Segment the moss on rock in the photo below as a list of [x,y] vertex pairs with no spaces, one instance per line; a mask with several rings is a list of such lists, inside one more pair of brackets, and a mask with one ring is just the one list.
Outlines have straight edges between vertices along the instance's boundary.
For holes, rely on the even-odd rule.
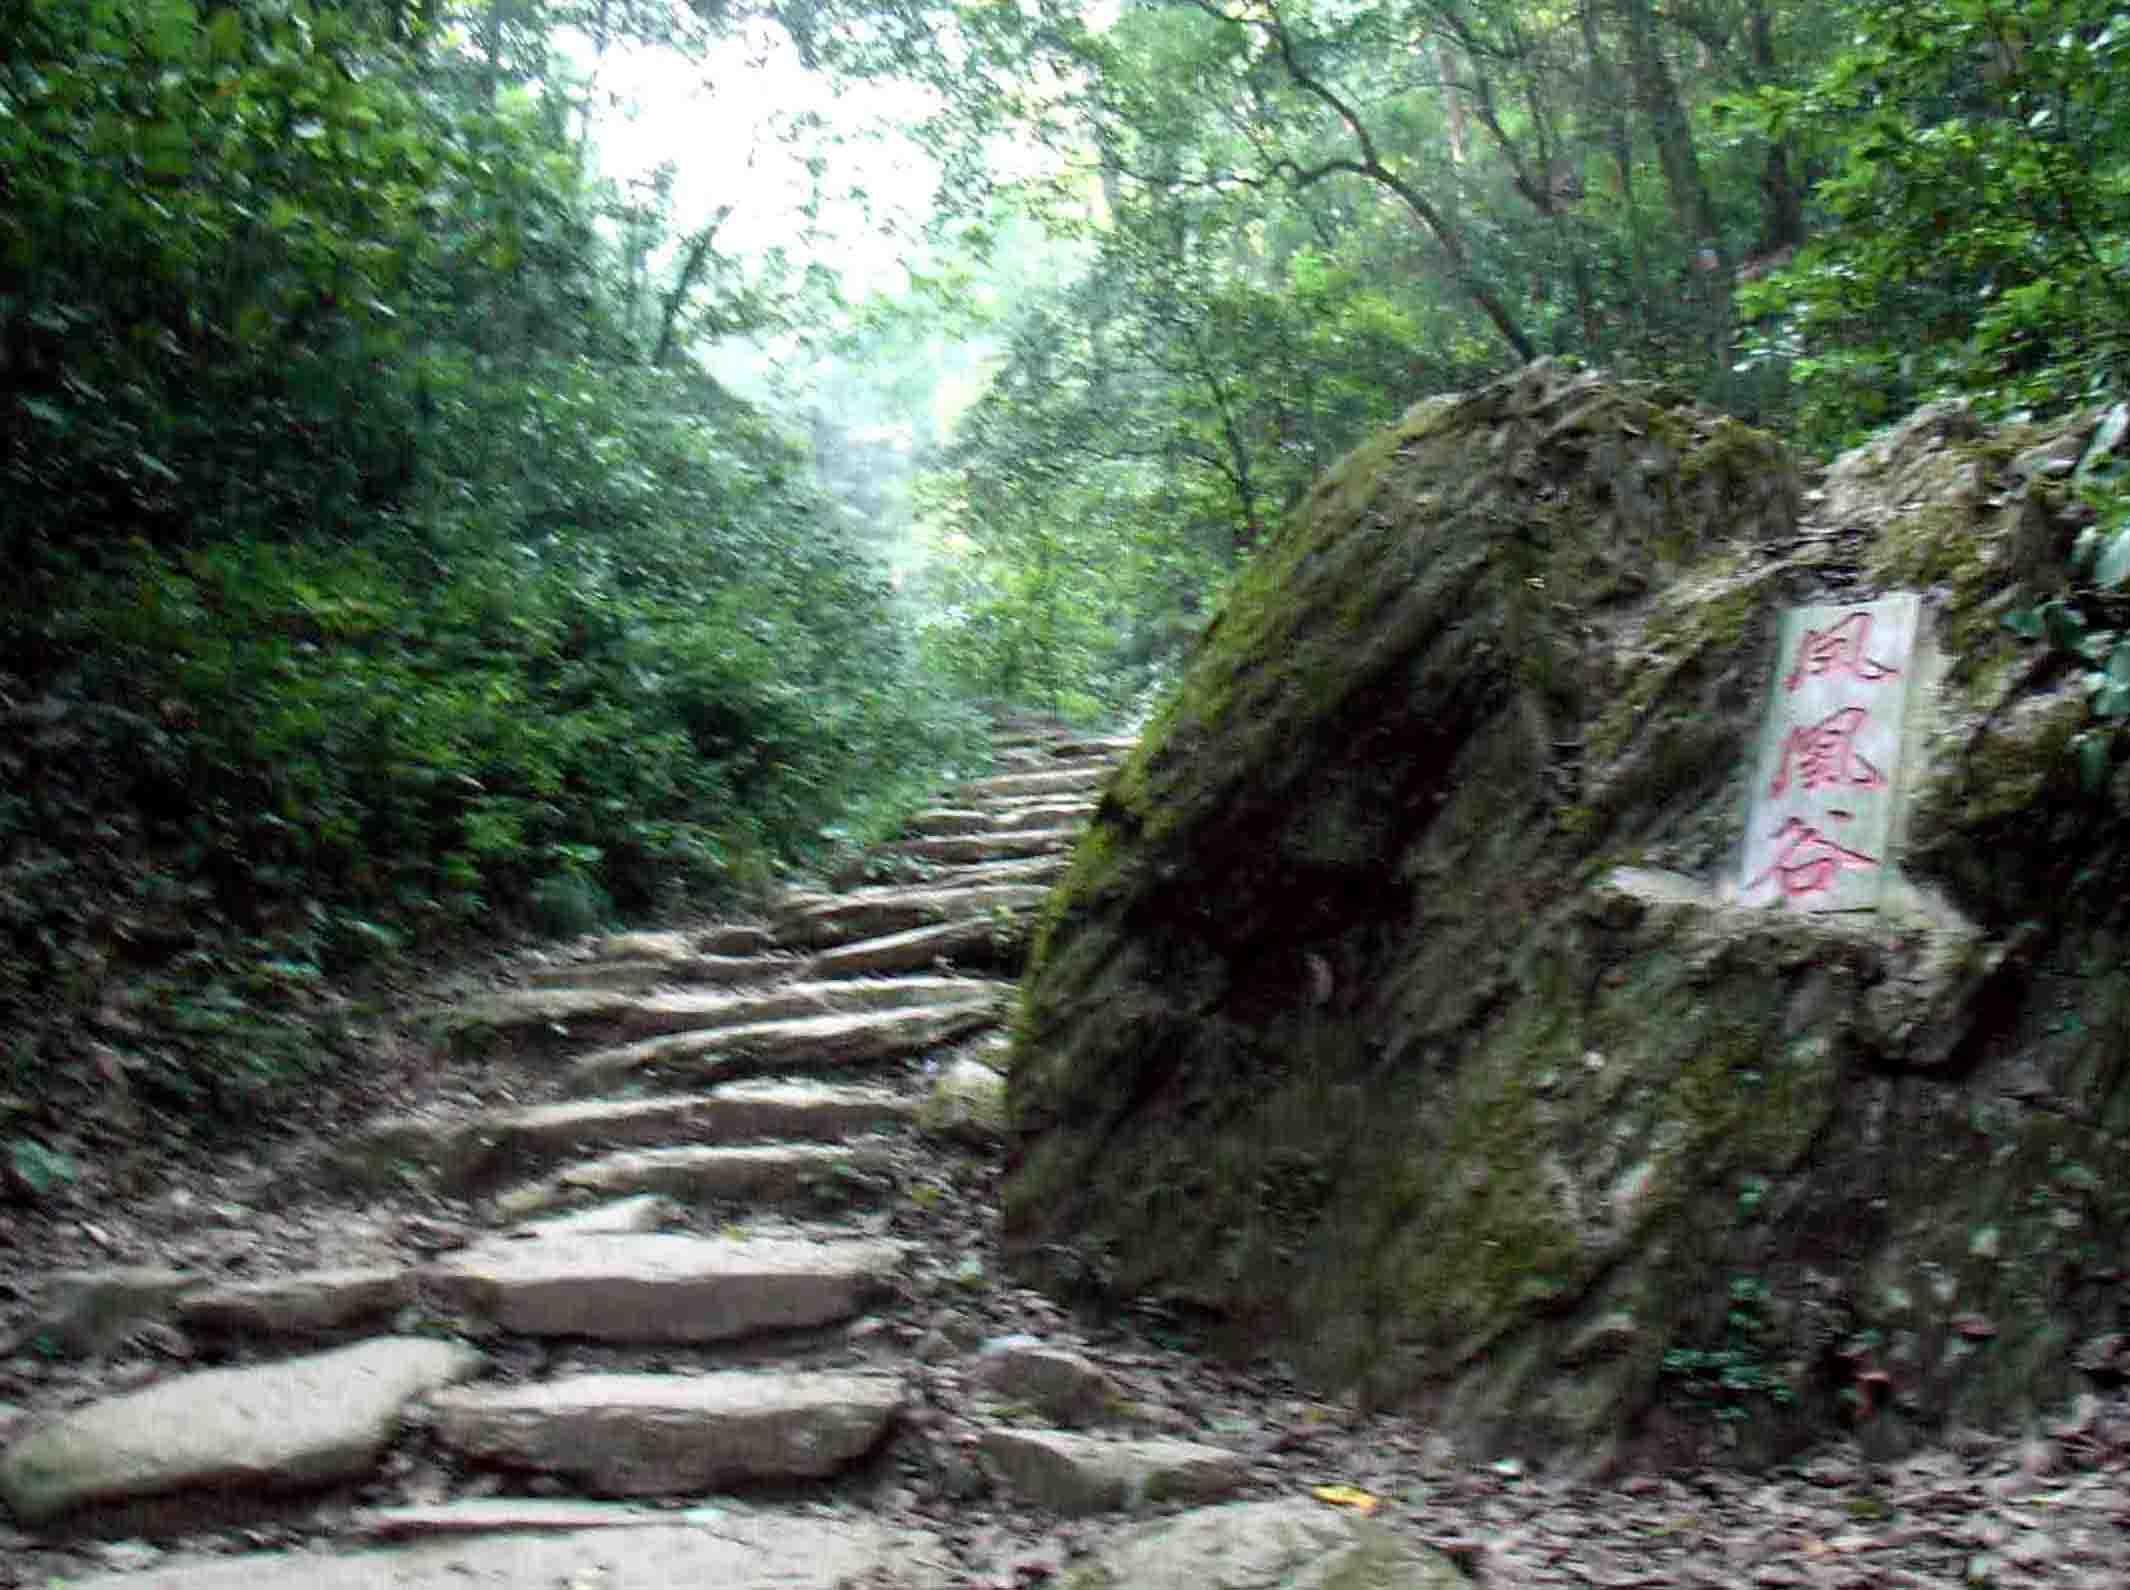
[[[1798,471],[1770,437],[1651,391],[1541,365],[1466,397],[1429,401],[1338,464],[1244,576],[1102,805],[1039,930],[1014,1037],[1006,1239],[1032,1275],[1114,1294],[1157,1293],[1211,1312],[1243,1347],[1273,1343],[1324,1378],[1433,1408],[1469,1444],[1592,1454],[1632,1443],[1653,1407],[1698,1410],[1714,1363],[1743,1388],[1763,1452],[1855,1416],[1861,1361],[1898,1388],[1885,1428],[2012,1414],[2068,1384],[2066,1340],[2098,1316],[2068,1267],[2122,1261],[2123,1214],[2072,1183],[2130,1187],[2130,1164],[2110,1132],[2020,1105],[1996,1114],[2007,1059],[2044,1030],[2030,999],[2047,955],[2087,953],[2022,924],[2064,899],[2117,909],[2098,885],[2067,889],[2060,846],[2106,853],[2100,817],[2069,800],[2059,767],[2078,704],[1996,622],[2035,561],[2034,500],[2015,473],[2051,437],[1986,435],[1958,410],[1932,411],[1831,470],[1819,519],[1800,533]],[[1742,910],[1723,898],[1780,607],[1899,584],[1929,593],[1941,641],[1931,729],[1914,745],[1905,884],[1865,921]],[[2130,1070],[2087,1043],[2050,1064],[2047,1087],[2130,1121]],[[2061,1001],[2130,1039],[2130,1001],[2058,971]],[[1967,1251],[1983,1227],[2008,1231],[1994,1258]]]

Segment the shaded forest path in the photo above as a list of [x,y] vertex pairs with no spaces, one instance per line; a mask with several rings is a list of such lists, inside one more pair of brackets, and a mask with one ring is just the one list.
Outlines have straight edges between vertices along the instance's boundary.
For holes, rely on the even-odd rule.
[[[1126,743],[1026,725],[1000,730],[997,775],[963,784],[838,889],[790,893],[764,921],[605,937],[526,968],[516,985],[453,1008],[443,1062],[418,1108],[351,1131],[305,1166],[263,1167],[186,1195],[161,1263],[34,1278],[39,1307],[7,1365],[0,1485],[20,1528],[0,1538],[0,1584],[127,1590],[285,1590],[375,1586],[1027,1586],[1071,1574],[1149,1504],[1275,1498],[1342,1519],[1310,1492],[1343,1484],[1387,1501],[1380,1518],[1432,1567],[1398,1582],[1531,1585],[2119,1584],[2130,1581],[2121,1498],[2105,1468],[2130,1442],[2130,1420],[2104,1407],[2044,1442],[1982,1440],[1879,1467],[1846,1448],[1772,1477],[1701,1471],[1604,1487],[1450,1460],[1419,1423],[1311,1399],[1272,1364],[1222,1368],[1190,1353],[1181,1323],[1150,1310],[1082,1321],[1001,1274],[995,1225],[1005,1021],[1030,922]],[[1192,1558],[1174,1583],[1213,1582],[1213,1565]]]

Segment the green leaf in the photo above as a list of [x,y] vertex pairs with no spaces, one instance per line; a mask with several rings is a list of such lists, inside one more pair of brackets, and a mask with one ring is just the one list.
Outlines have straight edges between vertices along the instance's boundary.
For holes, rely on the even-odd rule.
[[234,61],[242,56],[244,41],[240,12],[234,6],[218,11],[208,25],[207,32],[212,59],[219,63]]
[[2118,402],[2104,414],[2074,473],[2074,479],[2085,477],[2099,464],[2109,458],[2130,428],[2130,403]]
[[41,1196],[60,1184],[75,1182],[79,1173],[73,1160],[29,1138],[14,1138],[8,1144],[9,1165],[15,1178],[34,1195]]

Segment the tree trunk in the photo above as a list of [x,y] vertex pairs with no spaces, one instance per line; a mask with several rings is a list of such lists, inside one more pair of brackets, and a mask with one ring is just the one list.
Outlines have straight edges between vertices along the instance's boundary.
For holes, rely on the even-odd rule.
[[1651,0],[1616,0],[1627,38],[1629,71],[1636,101],[1656,147],[1673,216],[1691,258],[1690,289],[1702,310],[1711,368],[1726,367],[1729,337],[1731,267],[1694,145],[1688,116],[1658,38]]

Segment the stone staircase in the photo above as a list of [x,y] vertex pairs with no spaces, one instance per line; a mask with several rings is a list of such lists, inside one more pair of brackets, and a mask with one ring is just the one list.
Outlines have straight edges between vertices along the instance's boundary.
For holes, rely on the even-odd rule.
[[234,1277],[208,1269],[117,1269],[47,1277],[28,1349],[95,1358],[125,1345],[154,1354],[136,1385],[33,1414],[0,1457],[0,1489],[21,1530],[0,1543],[0,1584],[56,1581],[108,1590],[357,1585],[816,1585],[965,1583],[951,1518],[979,1502],[1042,1517],[1229,1494],[1246,1480],[1247,1459],[1220,1444],[1166,1438],[1092,1361],[1018,1327],[1055,1317],[1049,1303],[1006,1285],[989,1259],[989,1194],[1003,1105],[1002,1028],[1031,921],[1125,743],[1027,726],[999,734],[999,774],[965,783],[882,850],[840,891],[792,892],[766,920],[685,932],[619,934],[526,970],[522,983],[456,1009],[448,1039],[512,1075],[509,1103],[442,1096],[337,1142],[324,1177],[253,1189],[252,1207],[320,1199],[307,1240],[315,1265]]

